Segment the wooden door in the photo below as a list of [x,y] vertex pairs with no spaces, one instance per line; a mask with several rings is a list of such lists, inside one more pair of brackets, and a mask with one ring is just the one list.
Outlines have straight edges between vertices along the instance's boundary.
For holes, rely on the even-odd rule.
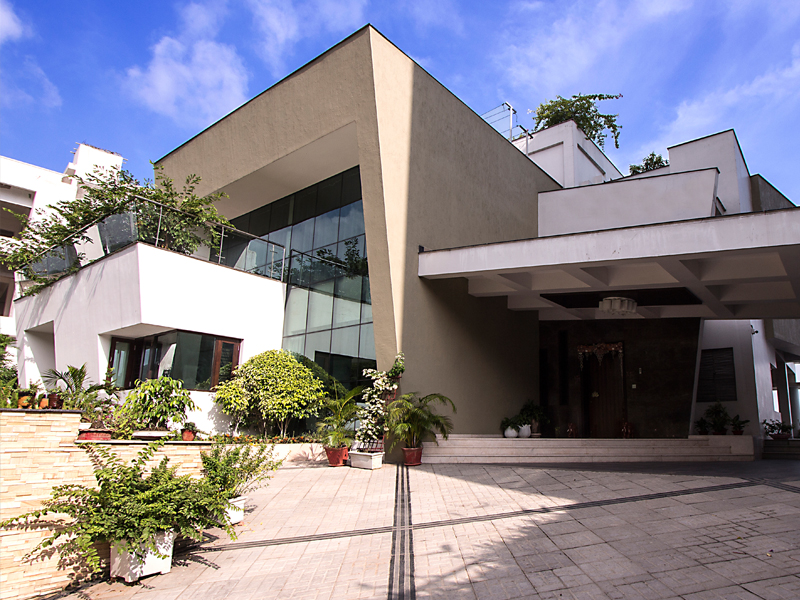
[[583,369],[584,381],[584,412],[585,418],[584,431],[592,438],[616,438],[621,437],[622,427],[627,418],[623,379],[623,356],[616,353],[608,353],[600,360],[595,356],[589,356]]

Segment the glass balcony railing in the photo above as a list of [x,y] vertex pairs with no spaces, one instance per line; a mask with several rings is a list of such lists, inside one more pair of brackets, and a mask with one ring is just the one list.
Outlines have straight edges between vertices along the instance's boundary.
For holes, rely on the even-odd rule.
[[70,235],[61,246],[52,248],[39,259],[21,270],[24,279],[31,280],[54,279],[79,269],[101,258],[137,242],[170,250],[246,272],[282,281],[284,277],[285,248],[229,226],[216,223],[206,223],[204,227],[195,227],[196,219],[182,211],[143,199],[136,199],[129,204],[130,211],[110,215]]

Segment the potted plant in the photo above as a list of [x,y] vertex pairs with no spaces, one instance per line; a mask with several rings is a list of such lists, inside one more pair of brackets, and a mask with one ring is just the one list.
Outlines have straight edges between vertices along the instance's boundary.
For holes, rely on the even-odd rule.
[[773,440],[787,440],[791,437],[792,431],[791,425],[782,423],[781,421],[775,419],[771,420],[766,420],[762,421],[765,431]]
[[500,428],[503,433],[504,437],[509,438],[514,438],[518,437],[519,433],[519,420],[515,417],[506,417],[501,421]]
[[195,440],[197,436],[200,432],[195,423],[193,422],[187,422],[183,424],[181,432],[181,437],[182,441],[190,442]]
[[228,521],[232,524],[242,522],[244,514],[244,505],[247,499],[245,494],[267,484],[272,472],[280,466],[281,461],[273,459],[274,444],[261,443],[255,444],[228,444],[223,440],[217,440],[209,452],[201,452],[201,458],[207,481],[231,504],[226,509]]
[[744,427],[751,421],[748,419],[742,420],[738,414],[731,419],[732,434],[737,435],[743,435],[744,431]]
[[92,384],[88,379],[86,363],[80,367],[70,366],[64,371],[50,369],[43,374],[42,378],[51,396],[55,394],[63,408],[70,410],[78,410],[82,411],[80,431],[78,441],[95,441],[110,440],[112,435],[110,424],[113,419],[113,413],[116,406],[116,397],[112,395],[113,388],[107,384]]
[[526,423],[530,425],[531,431],[531,436],[536,437],[540,437],[541,435],[540,429],[542,425],[548,424],[549,420],[545,412],[544,408],[530,400],[523,406],[523,407],[520,413]]
[[398,382],[405,369],[404,364],[404,354],[401,352],[396,355],[393,366],[388,372],[371,369],[363,369],[363,376],[372,380],[372,384],[364,389],[362,393],[363,405],[358,412],[359,427],[356,433],[356,438],[359,443],[365,446],[375,446],[381,444],[386,430],[386,417],[387,403],[394,400],[399,386]]
[[721,402],[716,402],[707,408],[704,414],[714,435],[726,435],[727,431],[727,427],[731,420],[731,419],[726,409]]
[[695,426],[697,430],[698,435],[709,435],[709,429],[710,425],[707,419],[701,417],[701,418],[695,421]]
[[348,448],[353,443],[354,435],[354,425],[359,409],[355,399],[360,396],[363,390],[363,385],[350,390],[343,398],[326,398],[322,400],[324,415],[317,423],[317,439],[323,444],[330,467],[342,466],[349,456]]
[[449,416],[439,415],[431,410],[431,404],[436,403],[451,407],[455,414],[456,408],[453,402],[446,396],[436,393],[420,398],[415,392],[403,395],[389,404],[387,408],[387,424],[389,431],[395,438],[391,447],[395,446],[397,442],[403,440],[404,464],[408,466],[415,466],[421,464],[422,442],[427,438],[431,437],[436,441],[435,435],[438,431],[446,440],[454,427]]
[[[235,536],[226,514],[227,500],[208,480],[176,475],[177,467],[170,467],[166,457],[148,472],[147,465],[163,444],[163,440],[148,444],[128,465],[106,448],[89,444],[85,446],[95,466],[96,486],[69,484],[55,487],[41,509],[1,522],[0,527],[45,527],[53,531],[31,551],[27,556],[46,555],[55,548],[60,555],[62,568],[83,563],[91,572],[101,571],[101,565],[96,542],[108,542],[111,547],[111,577],[122,576],[128,583],[155,572],[168,572],[171,567],[172,541],[177,534],[200,541],[203,527],[221,526],[235,540]],[[71,519],[65,523],[55,515],[65,514]]]
[[182,424],[186,422],[186,410],[193,410],[197,408],[193,401],[189,392],[183,386],[182,381],[163,376],[156,379],[142,381],[137,379],[134,389],[128,394],[122,407],[122,413],[133,429],[139,429],[133,433],[133,438],[144,439],[152,439],[170,436],[169,423]]

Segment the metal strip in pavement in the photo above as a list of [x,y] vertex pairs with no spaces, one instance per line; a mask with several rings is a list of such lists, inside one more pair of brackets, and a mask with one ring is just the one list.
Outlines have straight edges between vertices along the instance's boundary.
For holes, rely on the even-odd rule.
[[[762,479],[744,479],[742,482],[625,497],[537,508],[413,524],[411,518],[409,476],[407,467],[398,467],[395,496],[395,525],[364,529],[334,532],[295,537],[232,543],[218,546],[188,546],[179,554],[230,551],[251,548],[283,545],[386,533],[392,533],[392,563],[390,570],[393,574],[397,559],[413,558],[413,530],[417,530],[518,517],[529,515],[572,511],[588,508],[614,505],[758,486],[765,486],[800,494],[800,487]],[[409,566],[404,562],[406,577],[404,581],[413,582],[413,559]],[[397,531],[405,534],[405,542],[397,542]],[[407,553],[401,552],[404,547]]]

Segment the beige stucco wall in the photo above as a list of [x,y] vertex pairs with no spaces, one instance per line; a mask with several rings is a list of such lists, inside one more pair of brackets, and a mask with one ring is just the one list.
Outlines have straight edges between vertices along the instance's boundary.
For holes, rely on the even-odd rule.
[[538,347],[535,313],[519,314],[506,310],[504,300],[471,298],[466,294],[466,284],[425,283],[417,276],[418,246],[433,249],[537,236],[537,190],[558,188],[557,184],[414,62],[371,27],[366,27],[159,161],[176,179],[195,172],[204,177],[201,192],[220,190],[304,147],[311,148],[321,137],[355,122],[358,160],[360,164],[378,368],[388,368],[397,350],[406,352],[407,369],[401,391],[440,392],[451,396],[460,408],[455,421],[457,432],[495,432],[501,418],[516,410],[528,397],[535,396]]

